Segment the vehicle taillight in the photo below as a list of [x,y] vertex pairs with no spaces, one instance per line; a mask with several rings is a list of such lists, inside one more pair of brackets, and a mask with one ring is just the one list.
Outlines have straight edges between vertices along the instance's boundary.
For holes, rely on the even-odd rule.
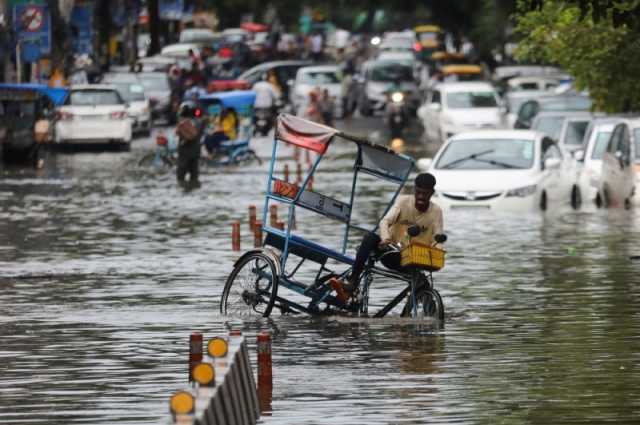
[[113,112],[110,114],[110,118],[114,120],[121,120],[126,118],[126,113],[123,111],[116,111],[118,112]]
[[199,118],[202,114],[202,110],[198,108],[196,109],[194,114],[196,118]]
[[69,121],[73,119],[73,114],[69,112],[63,111],[59,111],[57,114],[57,119],[61,121]]
[[420,52],[422,48],[422,46],[420,42],[415,42],[414,45],[414,49],[416,52]]

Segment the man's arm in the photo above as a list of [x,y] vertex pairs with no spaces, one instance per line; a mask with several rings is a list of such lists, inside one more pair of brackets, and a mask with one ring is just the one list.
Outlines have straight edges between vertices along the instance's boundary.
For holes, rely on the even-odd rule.
[[400,214],[401,209],[400,202],[400,198],[398,198],[391,208],[383,218],[380,223],[380,237],[382,241],[387,241],[391,239],[391,226],[397,222]]

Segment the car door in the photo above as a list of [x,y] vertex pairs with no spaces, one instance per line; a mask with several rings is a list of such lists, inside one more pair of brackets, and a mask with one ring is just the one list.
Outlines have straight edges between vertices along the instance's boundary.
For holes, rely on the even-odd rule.
[[620,191],[615,194],[620,205],[624,205],[631,196],[633,189],[635,179],[634,168],[634,159],[630,130],[626,124],[623,129],[616,154],[619,167],[618,184],[615,188]]
[[[563,155],[560,149],[552,139],[545,137],[542,142],[541,155],[542,153],[541,164],[543,176],[543,189],[547,196],[548,201],[554,205],[561,203],[567,203],[570,199],[568,193],[567,182],[563,180],[563,171],[564,161]],[[555,160],[556,165],[550,166],[548,160]]]
[[603,156],[602,176],[600,192],[605,202],[616,202],[615,196],[616,190],[616,186],[619,185],[621,172],[620,162],[617,157],[617,153],[622,140],[624,130],[626,126],[623,122],[616,126],[613,131],[607,147],[607,149]]

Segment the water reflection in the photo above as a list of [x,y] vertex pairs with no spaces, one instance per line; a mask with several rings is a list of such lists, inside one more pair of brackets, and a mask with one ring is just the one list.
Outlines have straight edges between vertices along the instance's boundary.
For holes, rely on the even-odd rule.
[[[399,320],[346,320],[279,315],[250,322],[218,316],[218,301],[226,277],[239,253],[230,252],[230,221],[243,218],[243,250],[252,246],[252,236],[246,232],[246,214],[249,204],[261,205],[258,194],[264,187],[266,166],[204,171],[201,189],[187,194],[176,187],[173,175],[135,169],[136,148],[129,154],[82,154],[57,157],[45,177],[6,169],[0,180],[0,410],[3,423],[155,424],[166,420],[168,397],[173,391],[187,387],[188,334],[197,330],[210,337],[234,328],[244,331],[255,363],[255,335],[264,328],[273,331],[274,392],[270,411],[260,422],[286,424],[492,423],[497,420],[510,423],[633,423],[639,416],[640,291],[637,277],[640,266],[627,257],[640,254],[638,213],[631,211],[562,211],[528,215],[449,213],[444,220],[449,236],[447,266],[434,276],[447,311],[445,329]],[[338,155],[327,167],[334,169],[326,183],[336,193],[349,186],[347,157]],[[299,216],[299,230],[315,240],[339,238],[335,225],[305,220]],[[382,187],[369,185],[362,190],[362,201],[372,206],[357,217],[364,222],[380,214]],[[400,290],[394,282],[380,282],[371,303],[379,305]],[[256,146],[263,156],[269,155],[268,143]],[[352,236],[350,250],[357,244],[358,235]]]

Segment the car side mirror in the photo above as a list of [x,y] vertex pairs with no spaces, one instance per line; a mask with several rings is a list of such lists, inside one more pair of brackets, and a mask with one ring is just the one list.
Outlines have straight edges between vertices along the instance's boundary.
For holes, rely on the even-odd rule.
[[446,234],[437,234],[434,236],[434,240],[439,244],[445,243],[446,242],[448,238]]
[[573,157],[576,161],[583,162],[585,158],[585,153],[583,149],[578,149],[573,152]]
[[431,158],[420,158],[417,162],[417,168],[422,171],[427,171],[433,163],[433,159]]
[[544,165],[545,169],[557,169],[561,166],[562,160],[558,158],[548,158],[544,161]]
[[289,79],[288,81],[287,79],[286,85],[289,87],[293,87],[294,83],[294,80],[293,79]]

